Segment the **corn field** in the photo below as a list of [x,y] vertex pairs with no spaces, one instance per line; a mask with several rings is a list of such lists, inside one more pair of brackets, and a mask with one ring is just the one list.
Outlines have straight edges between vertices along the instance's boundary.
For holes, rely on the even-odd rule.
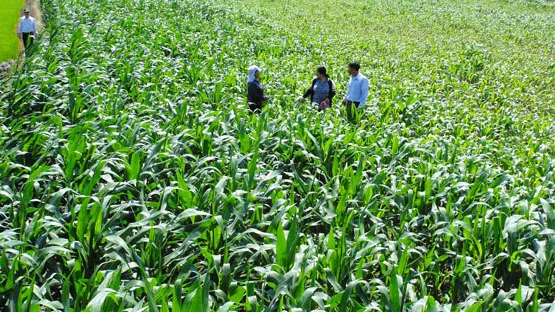
[[[0,85],[0,311],[555,311],[555,105],[555,7],[552,1],[452,0],[349,1],[221,0],[42,0],[44,29],[33,51]],[[340,104],[348,83],[347,62],[359,60],[370,83],[370,98],[356,122],[348,122]],[[326,65],[339,90],[332,108],[322,112],[295,101],[308,87],[318,65]],[[247,67],[253,63],[263,68],[262,81],[271,100],[260,115],[249,114],[246,103]]]

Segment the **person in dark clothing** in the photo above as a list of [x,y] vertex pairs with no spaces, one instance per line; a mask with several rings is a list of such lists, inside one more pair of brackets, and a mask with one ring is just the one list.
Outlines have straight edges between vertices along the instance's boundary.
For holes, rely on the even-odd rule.
[[317,78],[313,80],[310,88],[303,95],[299,101],[304,102],[309,95],[311,103],[315,106],[320,110],[324,110],[332,106],[332,100],[336,93],[335,86],[334,82],[330,78],[325,67],[323,66],[318,66],[316,74]]
[[259,79],[261,69],[255,65],[251,65],[248,70],[249,74],[248,81],[248,92],[247,101],[250,108],[252,112],[259,112],[262,108],[264,103],[268,101],[269,97],[266,95],[264,95],[264,87],[260,84]]

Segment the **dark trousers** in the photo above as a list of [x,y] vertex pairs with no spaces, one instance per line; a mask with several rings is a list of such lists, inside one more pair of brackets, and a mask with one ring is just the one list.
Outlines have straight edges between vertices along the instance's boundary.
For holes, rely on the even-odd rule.
[[360,102],[347,101],[346,105],[345,106],[347,115],[347,119],[352,122],[354,122],[357,120],[358,112],[358,108],[360,104]]
[[258,103],[248,102],[249,107],[252,113],[260,113],[261,110],[263,105],[261,104],[263,103]]
[[23,44],[26,50],[31,47],[34,43],[34,33],[30,32],[28,33],[22,33],[22,38]]

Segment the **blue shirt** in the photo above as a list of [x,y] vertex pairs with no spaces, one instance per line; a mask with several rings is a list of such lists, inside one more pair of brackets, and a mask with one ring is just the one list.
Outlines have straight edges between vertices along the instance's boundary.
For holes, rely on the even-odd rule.
[[312,102],[319,103],[321,103],[324,99],[329,97],[330,90],[329,89],[329,83],[327,80],[323,82],[320,81],[320,79],[317,79],[314,85],[313,90],[314,91],[313,96]]
[[347,93],[344,99],[355,102],[359,102],[359,108],[365,105],[367,98],[369,90],[369,82],[368,78],[363,75],[359,73],[358,75],[350,78]]
[[20,18],[20,20],[17,31],[18,34],[25,33],[37,33],[36,20],[32,17],[26,18],[25,16]]

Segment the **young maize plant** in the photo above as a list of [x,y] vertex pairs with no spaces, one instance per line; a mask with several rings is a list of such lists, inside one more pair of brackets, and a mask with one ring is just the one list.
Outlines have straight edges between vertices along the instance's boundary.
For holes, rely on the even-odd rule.
[[[554,191],[555,7],[550,0],[423,1],[255,0],[42,0],[45,28],[36,42],[36,50],[1,81],[0,98],[0,311],[555,311],[555,196]],[[370,95],[356,122],[348,122],[341,104],[349,80],[346,64],[358,60],[370,82]],[[339,92],[331,108],[322,113],[296,100],[308,87],[318,65],[326,65]],[[271,100],[259,115],[249,114],[246,99],[248,67],[254,63],[264,69],[260,78]]]

